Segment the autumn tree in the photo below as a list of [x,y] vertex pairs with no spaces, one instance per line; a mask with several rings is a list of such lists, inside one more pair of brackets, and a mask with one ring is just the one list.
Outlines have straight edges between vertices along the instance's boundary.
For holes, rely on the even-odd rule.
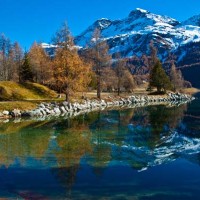
[[13,52],[14,65],[14,69],[13,80],[17,82],[20,82],[21,79],[20,74],[22,64],[23,60],[23,51],[18,42],[15,42],[12,48]]
[[173,90],[174,92],[183,88],[184,86],[184,79],[183,79],[181,71],[176,69],[176,67],[173,61],[172,64],[170,72],[170,79],[172,84]]
[[52,83],[54,87],[57,91],[65,93],[66,97],[66,101],[70,102],[70,98],[75,92],[79,92],[82,91],[86,89],[90,81],[90,65],[84,62],[83,61],[79,56],[77,52],[77,50],[73,43],[73,37],[72,37],[68,27],[65,22],[61,28],[56,34],[54,38],[56,39],[53,39],[59,43],[55,44],[59,47],[53,60],[52,66],[53,72],[53,76]]
[[117,83],[117,79],[115,71],[110,67],[106,67],[102,69],[102,89],[105,89],[106,91],[111,92],[115,90]]
[[125,69],[125,64],[126,64],[124,60],[122,59],[120,59],[120,54],[117,54],[116,57],[117,61],[113,64],[114,70],[116,74],[117,80],[117,91],[118,95],[120,95],[122,86],[123,86],[123,81],[125,73],[126,67]]
[[158,60],[157,54],[158,50],[157,49],[154,45],[154,43],[151,39],[149,47],[150,49],[150,62],[149,65],[151,69],[157,62]]
[[10,78],[8,77],[9,73],[9,65],[8,67],[9,61],[8,63],[8,58],[10,54],[11,47],[11,43],[9,39],[10,38],[8,38],[3,34],[1,34],[0,37],[0,80],[2,80],[6,81]]
[[124,72],[123,81],[123,86],[127,92],[132,92],[135,87],[136,84],[135,83],[133,75],[129,72],[130,71],[126,69]]
[[64,47],[67,48],[65,47],[72,48],[74,45],[73,39],[74,40],[69,29],[67,22],[65,21],[61,26],[59,30],[56,32],[52,38],[52,41],[54,45],[56,45],[61,48],[62,47]]
[[115,72],[116,82],[117,82],[116,85],[118,96],[122,92],[122,88],[127,91],[129,92],[132,91],[135,86],[135,82],[133,76],[130,71],[131,70],[130,65],[126,66],[126,60],[122,58],[121,57],[119,53],[117,53],[115,57],[116,61],[113,64],[113,68]]
[[103,76],[102,75],[103,68],[107,67],[110,65],[111,57],[109,54],[109,49],[108,45],[106,41],[101,40],[101,36],[99,28],[98,30],[97,28],[94,32],[90,47],[88,51],[87,51],[89,56],[88,56],[92,62],[93,69],[96,75],[97,85],[97,98],[101,99],[102,83]]
[[169,78],[165,72],[160,61],[157,61],[157,62],[153,68],[151,72],[150,88],[151,87],[155,87],[157,88],[157,92],[159,93],[164,92],[166,92],[167,89],[171,89],[171,83]]
[[33,69],[34,81],[42,84],[46,84],[50,78],[50,63],[49,58],[46,53],[44,49],[43,49],[41,45],[35,42],[34,43],[31,48],[29,52],[30,63]]
[[33,81],[33,75],[31,66],[28,54],[26,53],[25,52],[24,59],[22,65],[20,69],[20,82],[23,83],[27,81]]

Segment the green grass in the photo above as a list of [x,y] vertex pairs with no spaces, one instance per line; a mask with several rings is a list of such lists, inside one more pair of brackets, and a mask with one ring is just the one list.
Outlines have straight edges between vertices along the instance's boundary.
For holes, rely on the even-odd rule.
[[35,83],[29,83],[21,84],[9,81],[1,81],[0,84],[0,100],[3,101],[8,101],[27,100],[50,100],[56,98],[57,94],[57,93],[51,90],[45,86]]

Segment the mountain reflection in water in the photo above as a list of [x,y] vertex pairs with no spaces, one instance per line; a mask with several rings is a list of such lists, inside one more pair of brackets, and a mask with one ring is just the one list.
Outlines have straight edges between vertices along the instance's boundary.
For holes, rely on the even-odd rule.
[[[200,164],[200,119],[193,117],[199,115],[195,108],[199,105],[198,99],[191,104],[174,107],[167,107],[163,105],[142,107],[140,108],[94,112],[67,119],[61,118],[43,121],[25,121],[2,123],[0,125],[0,181],[0,197],[35,199],[62,199],[66,198],[85,199],[90,199],[104,197],[116,199],[118,194],[120,199],[145,199],[145,190],[152,198],[146,199],[158,199],[164,196],[167,198],[180,193],[182,189],[175,189],[172,194],[167,191],[153,190],[146,191],[146,186],[141,182],[145,179],[150,182],[156,169],[158,174],[167,165],[173,169],[172,174],[176,169],[175,164],[181,162],[185,162],[189,165],[197,164],[196,174],[200,175],[199,162]],[[192,197],[199,194],[193,187]],[[113,182],[118,175],[118,184],[113,186]],[[141,171],[147,173],[148,177],[142,177]],[[169,172],[165,171],[166,176],[162,178],[166,180]],[[198,186],[199,182],[196,180],[195,184]],[[111,188],[109,193],[106,188]],[[184,197],[189,197],[183,193]],[[128,179],[133,176],[132,180]],[[126,191],[127,195],[122,192]]]

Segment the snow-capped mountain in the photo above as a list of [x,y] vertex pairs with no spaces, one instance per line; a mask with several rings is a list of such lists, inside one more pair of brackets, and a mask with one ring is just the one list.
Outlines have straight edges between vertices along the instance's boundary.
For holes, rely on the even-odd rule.
[[187,25],[200,26],[200,15],[196,15],[183,22],[182,23],[183,25]]
[[[119,20],[112,20],[104,18],[100,19],[96,21],[84,31],[79,35],[75,37],[75,44],[80,47],[85,48],[89,45],[94,35],[94,30],[98,28],[101,32],[101,39],[106,40],[109,46],[110,52],[113,56],[120,51],[121,56],[125,58],[131,58],[135,56],[139,57],[139,58],[143,55],[149,55],[149,47],[150,41],[153,41],[155,46],[158,48],[158,55],[162,62],[166,62],[170,54],[175,55],[177,60],[177,66],[184,69],[182,70],[185,74],[185,78],[192,82],[194,77],[188,76],[188,67],[200,66],[200,15],[192,17],[182,23],[174,19],[167,16],[158,15],[142,9],[138,8],[132,11],[128,16],[123,19]],[[54,47],[48,47],[44,47],[48,52],[54,49]],[[197,85],[200,86],[200,81]],[[144,66],[137,66],[138,68]],[[195,78],[198,80],[198,77]]]
[[145,10],[138,8],[130,13],[125,19],[113,21],[108,19],[102,19],[98,20],[81,34],[75,38],[76,43],[80,46],[85,47],[89,44],[93,35],[94,30],[98,27],[101,31],[102,39],[107,40],[110,47],[110,53],[112,54],[117,52],[121,52],[124,57],[129,57],[135,55],[140,56],[143,54],[148,54],[150,40],[153,40],[155,44],[159,49],[159,55],[161,59],[164,59],[166,55],[166,51],[176,51],[180,47],[192,42],[200,42],[200,27],[194,26],[194,22],[191,26],[186,23],[183,24],[172,18],[165,16],[157,15]]
[[[138,8],[132,11],[126,18],[119,20],[111,20],[103,18],[96,21],[90,26],[82,33],[75,38],[76,44],[85,48],[90,42],[93,36],[93,33],[96,28],[100,29],[101,33],[102,39],[107,41],[110,49],[110,53],[113,55],[119,51],[124,58],[130,58],[134,56],[140,57],[145,54],[145,55],[149,55],[149,44],[152,39],[155,45],[158,49],[158,55],[162,62],[166,62],[170,54],[174,54],[177,59],[177,66],[182,69],[186,79],[194,83],[193,79],[199,79],[194,77],[197,72],[195,68],[195,74],[188,72],[188,68],[191,66],[193,67],[200,66],[200,44],[200,16],[195,16],[183,22],[182,23],[174,19],[167,16],[158,15],[142,9]],[[193,85],[200,86],[200,82],[196,84]],[[200,68],[197,68],[198,71]]]

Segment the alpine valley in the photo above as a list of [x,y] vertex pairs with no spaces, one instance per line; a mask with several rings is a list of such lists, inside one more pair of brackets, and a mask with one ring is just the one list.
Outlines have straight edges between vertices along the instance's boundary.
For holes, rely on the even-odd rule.
[[[185,79],[191,82],[193,86],[200,87],[200,81],[198,75],[200,71],[200,15],[195,16],[183,22],[180,22],[167,16],[161,16],[139,8],[135,9],[126,18],[119,20],[112,20],[103,18],[96,21],[79,35],[75,37],[75,44],[81,49],[86,48],[92,39],[94,30],[98,28],[101,32],[101,40],[106,40],[109,46],[110,53],[115,59],[115,54],[119,52],[123,58],[128,59],[133,67],[132,72],[136,74],[143,74],[148,73],[149,66],[146,57],[150,55],[149,45],[152,40],[158,51],[158,55],[163,64],[166,69],[170,68],[169,60],[174,59],[176,60],[176,66],[181,69]],[[51,53],[55,46],[43,43],[42,45],[48,53]]]

